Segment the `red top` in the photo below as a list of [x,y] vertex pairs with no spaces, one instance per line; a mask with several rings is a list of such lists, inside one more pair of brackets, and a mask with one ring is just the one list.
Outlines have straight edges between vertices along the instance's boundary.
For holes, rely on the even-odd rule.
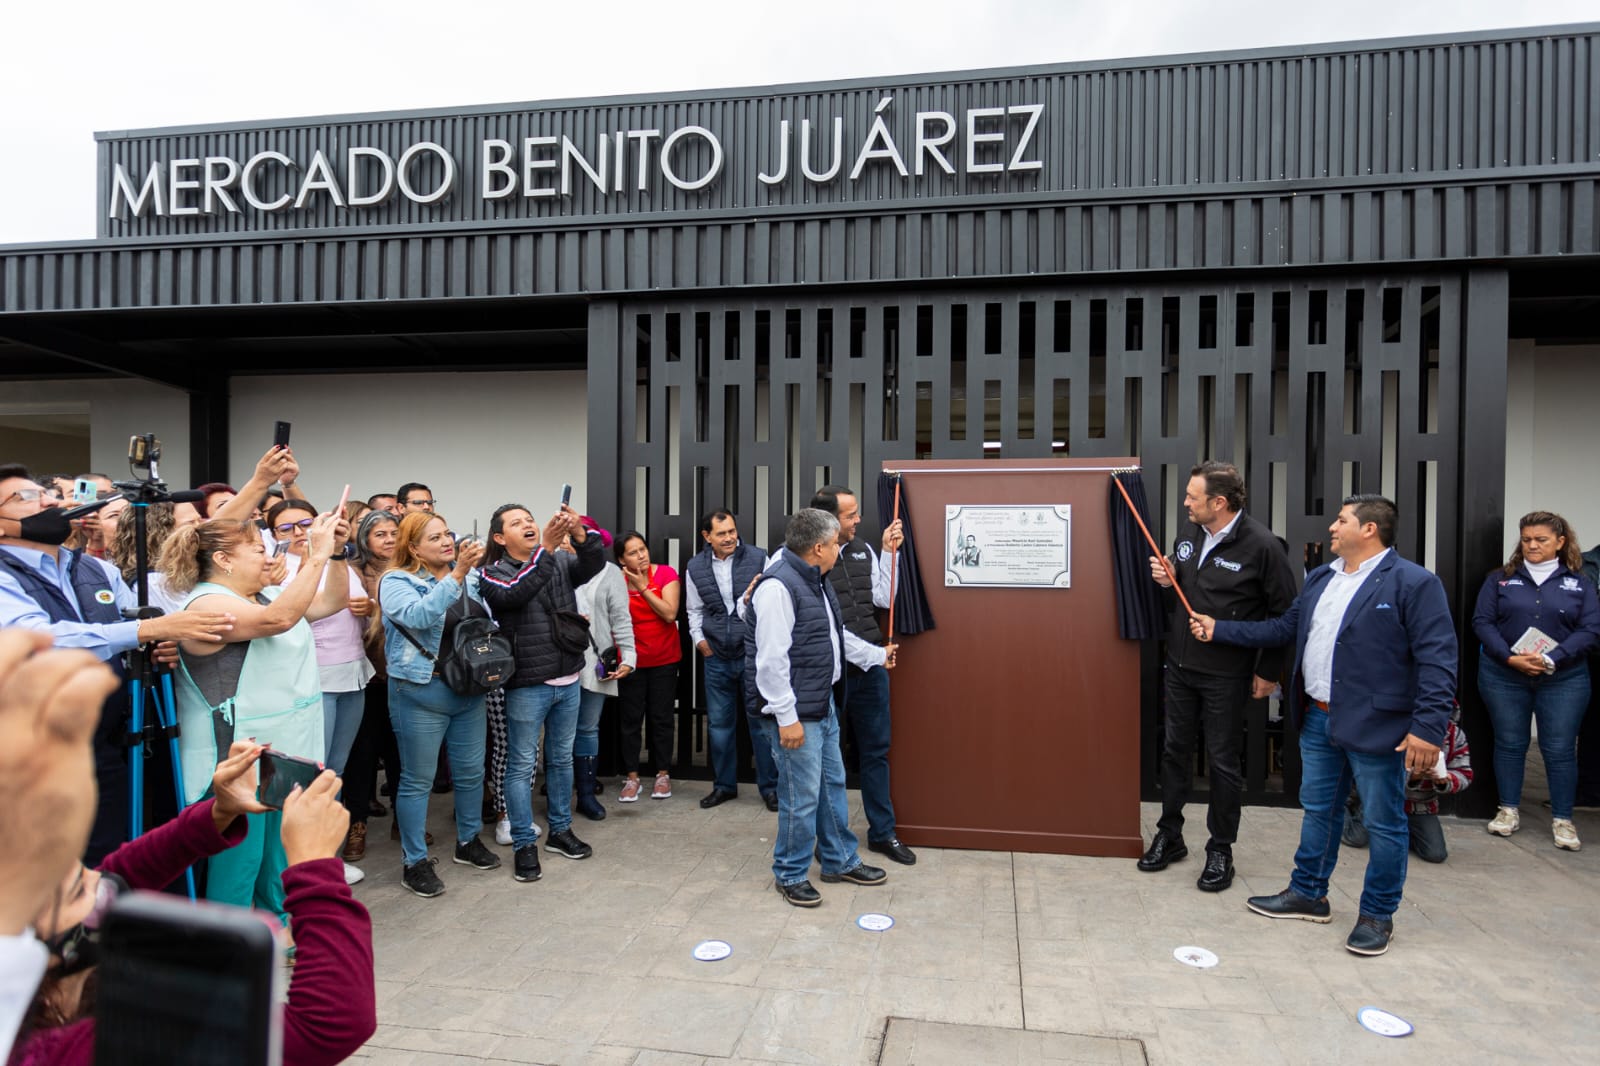
[[[677,621],[667,622],[660,618],[642,593],[634,589],[629,585],[629,605],[637,649],[638,667],[642,668],[672,664],[681,661],[682,652]],[[666,586],[680,580],[676,571],[668,565],[652,566],[647,587],[659,597]]]
[[[285,907],[293,922],[297,956],[283,1018],[282,1061],[288,1066],[333,1066],[359,1049],[375,1030],[375,993],[370,916],[345,885],[341,860],[328,858],[294,864],[284,871]],[[212,820],[213,800],[194,803],[173,820],[116,849],[98,869],[119,874],[131,888],[158,890],[180,877],[186,866],[244,841],[246,820],[238,818],[220,835]],[[38,1031],[13,1051],[12,1066],[55,1064],[89,1066],[94,1057],[94,1019],[88,1018],[64,1027]]]

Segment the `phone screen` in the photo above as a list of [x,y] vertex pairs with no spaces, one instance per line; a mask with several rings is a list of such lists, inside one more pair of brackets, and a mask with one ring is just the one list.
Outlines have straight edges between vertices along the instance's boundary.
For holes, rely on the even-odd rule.
[[309,786],[322,771],[323,767],[315,761],[279,753],[269,749],[262,752],[258,765],[259,781],[257,799],[261,804],[280,811],[285,800],[296,784],[300,785],[302,790]]

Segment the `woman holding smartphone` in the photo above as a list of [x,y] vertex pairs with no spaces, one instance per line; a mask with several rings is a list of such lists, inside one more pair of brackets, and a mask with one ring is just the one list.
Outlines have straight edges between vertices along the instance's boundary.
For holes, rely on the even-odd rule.
[[424,825],[442,740],[446,746],[454,780],[456,833],[453,862],[486,871],[500,867],[500,860],[481,841],[486,716],[484,696],[460,696],[438,675],[438,660],[450,647],[454,627],[467,617],[486,616],[473,570],[485,553],[482,543],[466,539],[458,552],[445,519],[427,511],[408,513],[400,520],[391,567],[381,577],[378,590],[384,629],[391,719],[401,750],[402,774],[394,809],[401,833],[404,886],[418,896],[431,899],[446,890],[426,852]]
[[[399,785],[400,771],[398,747],[389,718],[386,663],[383,646],[384,636],[377,604],[378,581],[393,559],[399,522],[390,512],[369,510],[357,526],[353,542],[357,551],[350,567],[361,583],[367,602],[363,608],[352,601],[351,613],[362,619],[362,640],[368,660],[375,670],[365,689],[361,724],[345,765],[343,798],[352,820],[342,855],[346,862],[360,862],[366,854],[367,818],[388,813],[377,799],[377,770],[380,759],[385,766],[391,792]],[[392,839],[399,840],[398,823],[391,823]]]
[[672,795],[670,771],[674,730],[673,713],[682,650],[677,621],[681,590],[679,575],[670,566],[653,564],[643,534],[630,530],[617,537],[613,550],[629,589],[629,611],[633,623],[638,669],[619,682],[622,738],[621,760],[627,775],[617,801],[636,802],[642,790],[639,769],[641,726],[648,720],[649,753],[656,774],[650,797],[664,800]]
[[[316,516],[306,532],[306,554],[297,574],[284,587],[267,586],[270,560],[254,523],[218,519],[174,531],[160,554],[170,592],[185,596],[185,610],[231,612],[237,619],[220,643],[182,640],[176,690],[185,801],[198,799],[235,740],[252,739],[280,753],[320,761],[325,755],[321,690],[311,623],[348,609],[348,584],[345,578],[344,547],[348,529],[342,518],[330,513]],[[285,916],[282,875],[286,862],[281,841],[281,813],[250,813],[246,840],[210,862],[206,898]],[[331,566],[333,580],[321,580]]]

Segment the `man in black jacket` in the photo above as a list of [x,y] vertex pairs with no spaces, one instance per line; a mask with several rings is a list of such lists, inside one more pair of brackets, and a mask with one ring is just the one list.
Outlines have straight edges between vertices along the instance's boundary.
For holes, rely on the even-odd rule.
[[[1283,649],[1258,650],[1197,641],[1190,632],[1188,614],[1178,597],[1169,593],[1170,615],[1165,673],[1165,729],[1161,779],[1163,810],[1154,839],[1137,867],[1155,872],[1188,855],[1182,836],[1183,809],[1193,775],[1197,728],[1205,732],[1210,792],[1206,864],[1196,886],[1214,893],[1230,887],[1234,874],[1231,850],[1239,826],[1242,786],[1241,754],[1244,707],[1249,698],[1263,698],[1273,690],[1283,666]],[[1296,597],[1296,580],[1283,547],[1269,528],[1243,512],[1246,488],[1237,469],[1230,464],[1208,461],[1192,469],[1184,501],[1190,522],[1180,528],[1173,553],[1164,561],[1150,557],[1152,578],[1164,588],[1172,587],[1169,568],[1195,611],[1219,618],[1256,621],[1284,614]]]
[[[540,529],[529,511],[516,503],[497,508],[489,525],[491,542],[478,589],[501,627],[512,637],[516,660],[515,672],[505,687],[508,740],[505,792],[515,851],[513,877],[529,883],[542,877],[533,822],[531,783],[541,729],[545,735],[549,832],[545,849],[572,859],[588,858],[593,850],[571,831],[572,755],[580,701],[580,675],[585,666],[584,644],[569,648],[559,641],[554,614],[577,611],[574,589],[603,570],[606,557],[600,536],[589,536],[574,511],[565,505]],[[569,535],[576,555],[556,550]]]

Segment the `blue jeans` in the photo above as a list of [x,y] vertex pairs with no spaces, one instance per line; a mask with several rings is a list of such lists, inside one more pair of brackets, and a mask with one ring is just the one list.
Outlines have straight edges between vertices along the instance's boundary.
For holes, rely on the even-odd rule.
[[325,765],[343,776],[349,756],[362,722],[365,702],[365,690],[322,694],[325,737]]
[[511,824],[514,846],[519,849],[533,844],[537,838],[534,830],[531,788],[541,729],[545,734],[544,755],[547,772],[548,821],[551,834],[570,828],[573,781],[572,759],[582,688],[578,682],[560,686],[538,684],[506,690],[508,757],[505,784],[507,814]]
[[1359,914],[1376,919],[1390,919],[1399,906],[1407,870],[1410,830],[1404,807],[1406,773],[1404,751],[1375,754],[1348,751],[1332,744],[1328,738],[1328,713],[1310,706],[1299,733],[1303,772],[1299,798],[1303,809],[1302,830],[1290,887],[1301,896],[1317,901],[1326,895],[1329,879],[1337,863],[1345,812],[1345,801],[1353,780],[1362,804],[1364,820],[1369,838],[1369,854]]
[[573,757],[597,757],[599,745],[598,739],[599,723],[607,697],[604,693],[587,690],[581,690],[580,701],[573,750]]
[[842,873],[861,865],[857,838],[849,828],[844,766],[839,747],[839,724],[832,707],[823,721],[804,721],[805,743],[795,750],[781,747],[777,723],[768,716],[751,723],[762,732],[778,769],[778,827],[774,851],[773,873],[780,886],[806,881],[814,853],[820,853],[821,870],[827,874]]
[[713,789],[737,794],[737,725],[740,712],[745,663],[743,659],[724,659],[713,655],[702,659],[707,705],[709,759],[713,773]]
[[1539,747],[1545,764],[1553,818],[1571,819],[1577,784],[1577,734],[1588,705],[1590,690],[1589,672],[1582,664],[1535,679],[1485,657],[1480,658],[1478,683],[1494,729],[1494,767],[1501,806],[1519,807],[1532,721],[1537,720]]
[[456,840],[462,842],[475,838],[481,829],[485,736],[485,705],[483,696],[459,696],[437,677],[425,685],[390,677],[388,683],[391,720],[401,755],[402,772],[394,806],[400,830],[404,862],[407,867],[428,858],[424,836],[428,804],[442,741],[447,749],[455,790]]
[[897,837],[896,821],[890,793],[889,751],[891,730],[888,671],[880,666],[863,672],[853,668],[847,670],[845,710],[851,726],[859,763],[859,784],[871,842],[885,842]]

